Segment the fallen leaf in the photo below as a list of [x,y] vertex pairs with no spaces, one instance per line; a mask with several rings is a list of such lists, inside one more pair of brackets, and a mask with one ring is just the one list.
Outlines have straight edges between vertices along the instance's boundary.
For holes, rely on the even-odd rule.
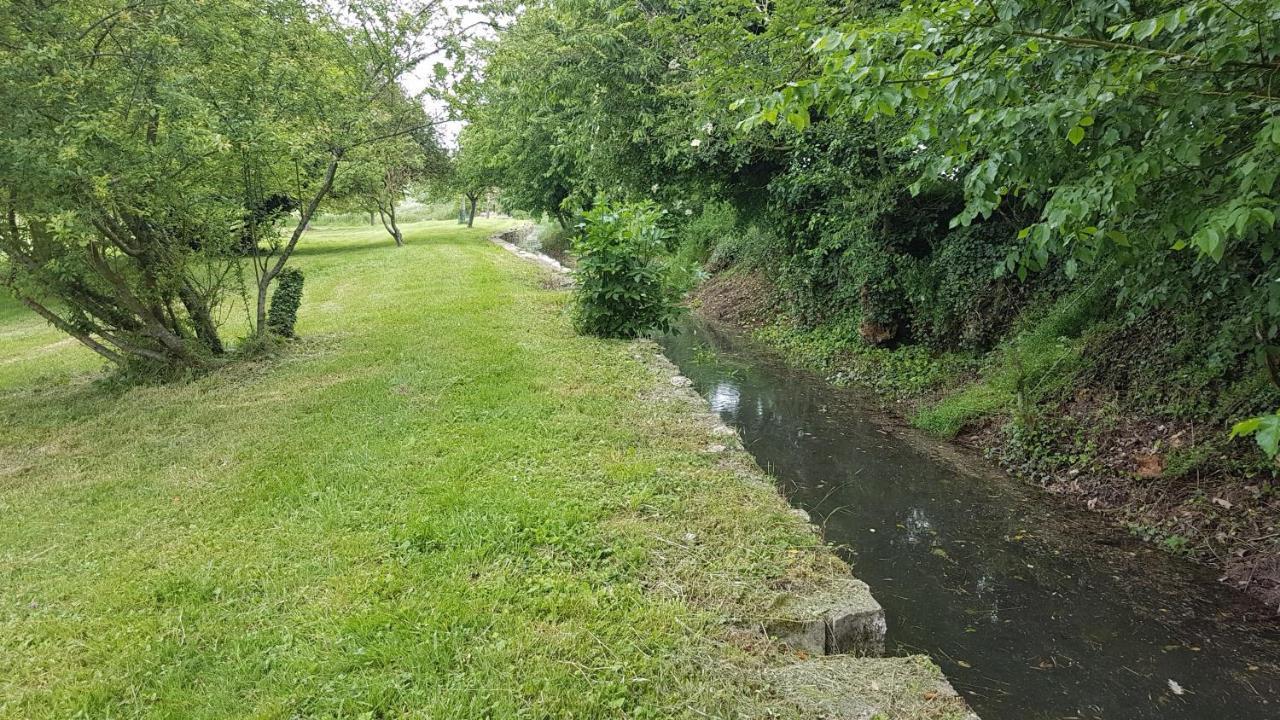
[[1164,463],[1163,459],[1160,455],[1152,453],[1143,453],[1135,456],[1136,466],[1136,473],[1139,478],[1146,479],[1152,479],[1160,477],[1164,469]]
[[1170,690],[1176,695],[1182,696],[1186,691],[1177,682],[1170,678],[1167,682]]

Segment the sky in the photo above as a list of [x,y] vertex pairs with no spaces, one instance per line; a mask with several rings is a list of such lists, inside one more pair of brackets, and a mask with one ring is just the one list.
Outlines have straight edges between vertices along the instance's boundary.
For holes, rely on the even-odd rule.
[[[414,71],[403,77],[401,83],[407,92],[414,95],[423,91],[430,83],[434,74],[433,68],[436,62],[445,60],[442,56],[432,56],[417,66]],[[485,19],[484,15],[474,10],[474,0],[445,0],[445,6],[450,14],[457,19],[457,26],[465,28]],[[452,149],[456,148],[458,135],[464,124],[462,121],[449,121],[436,127],[442,144],[446,147]],[[448,115],[448,109],[445,103],[435,98],[424,96],[424,104],[429,114],[436,116]],[[489,28],[469,30],[472,34]]]

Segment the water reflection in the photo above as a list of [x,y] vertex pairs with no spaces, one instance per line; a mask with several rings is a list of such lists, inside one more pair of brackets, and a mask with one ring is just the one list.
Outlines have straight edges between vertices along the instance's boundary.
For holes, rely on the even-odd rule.
[[935,449],[907,433],[885,427],[857,394],[831,387],[820,378],[788,368],[746,342],[692,324],[681,335],[664,340],[667,352],[727,422],[738,427],[750,452],[778,478],[790,499],[824,525],[828,541],[844,546],[857,574],[870,584],[889,615],[889,645],[894,650],[927,652],[935,658],[985,720],[1053,718],[1273,720],[1280,717],[1280,634],[1273,623],[1253,620],[1255,609],[1186,565],[1099,529],[1096,517],[1051,506],[1052,499],[997,477],[975,476],[935,457]]
[[740,393],[736,385],[728,382],[719,382],[710,392],[707,397],[711,410],[720,413],[735,414],[738,408]]

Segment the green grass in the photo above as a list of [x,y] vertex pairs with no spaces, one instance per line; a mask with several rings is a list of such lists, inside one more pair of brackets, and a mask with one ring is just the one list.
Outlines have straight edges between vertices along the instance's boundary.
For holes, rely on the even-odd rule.
[[906,345],[892,349],[867,346],[860,338],[854,322],[834,322],[812,328],[799,327],[784,316],[754,332],[756,338],[780,351],[789,361],[826,373],[834,382],[867,387],[888,398],[908,403],[912,425],[932,434],[951,439],[969,424],[984,418],[1014,415],[1022,403],[1028,409],[1065,391],[1087,359],[1083,357],[1086,332],[1097,331],[1099,292],[1093,286],[1046,302],[1038,312],[1026,313],[1004,342],[983,357],[961,352],[932,353],[922,345]]
[[935,403],[925,406],[912,417],[913,425],[941,437],[954,437],[968,424],[984,417],[1013,414],[1019,411],[1022,402],[1028,409],[1065,390],[1084,361],[1082,354],[1085,343],[1082,334],[1096,319],[1092,287],[1057,299],[1040,314],[1032,314],[992,353],[979,377]]
[[826,373],[834,383],[862,386],[897,400],[908,400],[953,382],[973,364],[972,357],[959,353],[932,354],[922,346],[904,346],[896,348],[871,347],[861,341],[855,323],[837,322],[805,329],[785,317],[754,332],[756,338],[780,351],[789,361]]
[[742,654],[720,640],[723,625],[767,601],[773,585],[816,541],[767,484],[743,482],[736,470],[701,450],[710,440],[683,404],[654,390],[669,385],[637,358],[637,346],[575,337],[568,328],[564,292],[543,289],[542,272],[482,240],[496,228],[425,222],[407,227],[408,247],[396,250],[380,229],[309,232],[296,259],[308,274],[297,341],[273,359],[234,364],[188,383],[127,389],[103,382],[100,361],[9,301],[0,309],[0,718],[652,717],[725,716],[751,696],[734,685]]

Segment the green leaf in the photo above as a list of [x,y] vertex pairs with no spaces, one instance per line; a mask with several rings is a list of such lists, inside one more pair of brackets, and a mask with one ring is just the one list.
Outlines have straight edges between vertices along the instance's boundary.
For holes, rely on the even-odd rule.
[[1261,425],[1262,421],[1262,417],[1254,417],[1237,423],[1231,428],[1230,437],[1233,438],[1250,435],[1257,431]]
[[807,108],[802,108],[788,113],[786,117],[787,122],[798,131],[803,131],[810,126],[810,116]]
[[1085,129],[1078,125],[1072,128],[1068,133],[1067,138],[1072,145],[1079,145],[1083,140],[1085,136]]
[[1280,414],[1271,414],[1258,417],[1250,418],[1235,424],[1231,431],[1230,437],[1234,438],[1253,434],[1258,445],[1269,457],[1274,458],[1280,453]]
[[1266,420],[1264,420],[1263,425],[1258,431],[1255,438],[1258,444],[1269,457],[1275,457],[1280,451],[1280,416],[1271,416]]
[[1134,39],[1140,41],[1148,38],[1154,35],[1158,29],[1158,22],[1156,18],[1152,18],[1141,22],[1136,25],[1134,33]]

